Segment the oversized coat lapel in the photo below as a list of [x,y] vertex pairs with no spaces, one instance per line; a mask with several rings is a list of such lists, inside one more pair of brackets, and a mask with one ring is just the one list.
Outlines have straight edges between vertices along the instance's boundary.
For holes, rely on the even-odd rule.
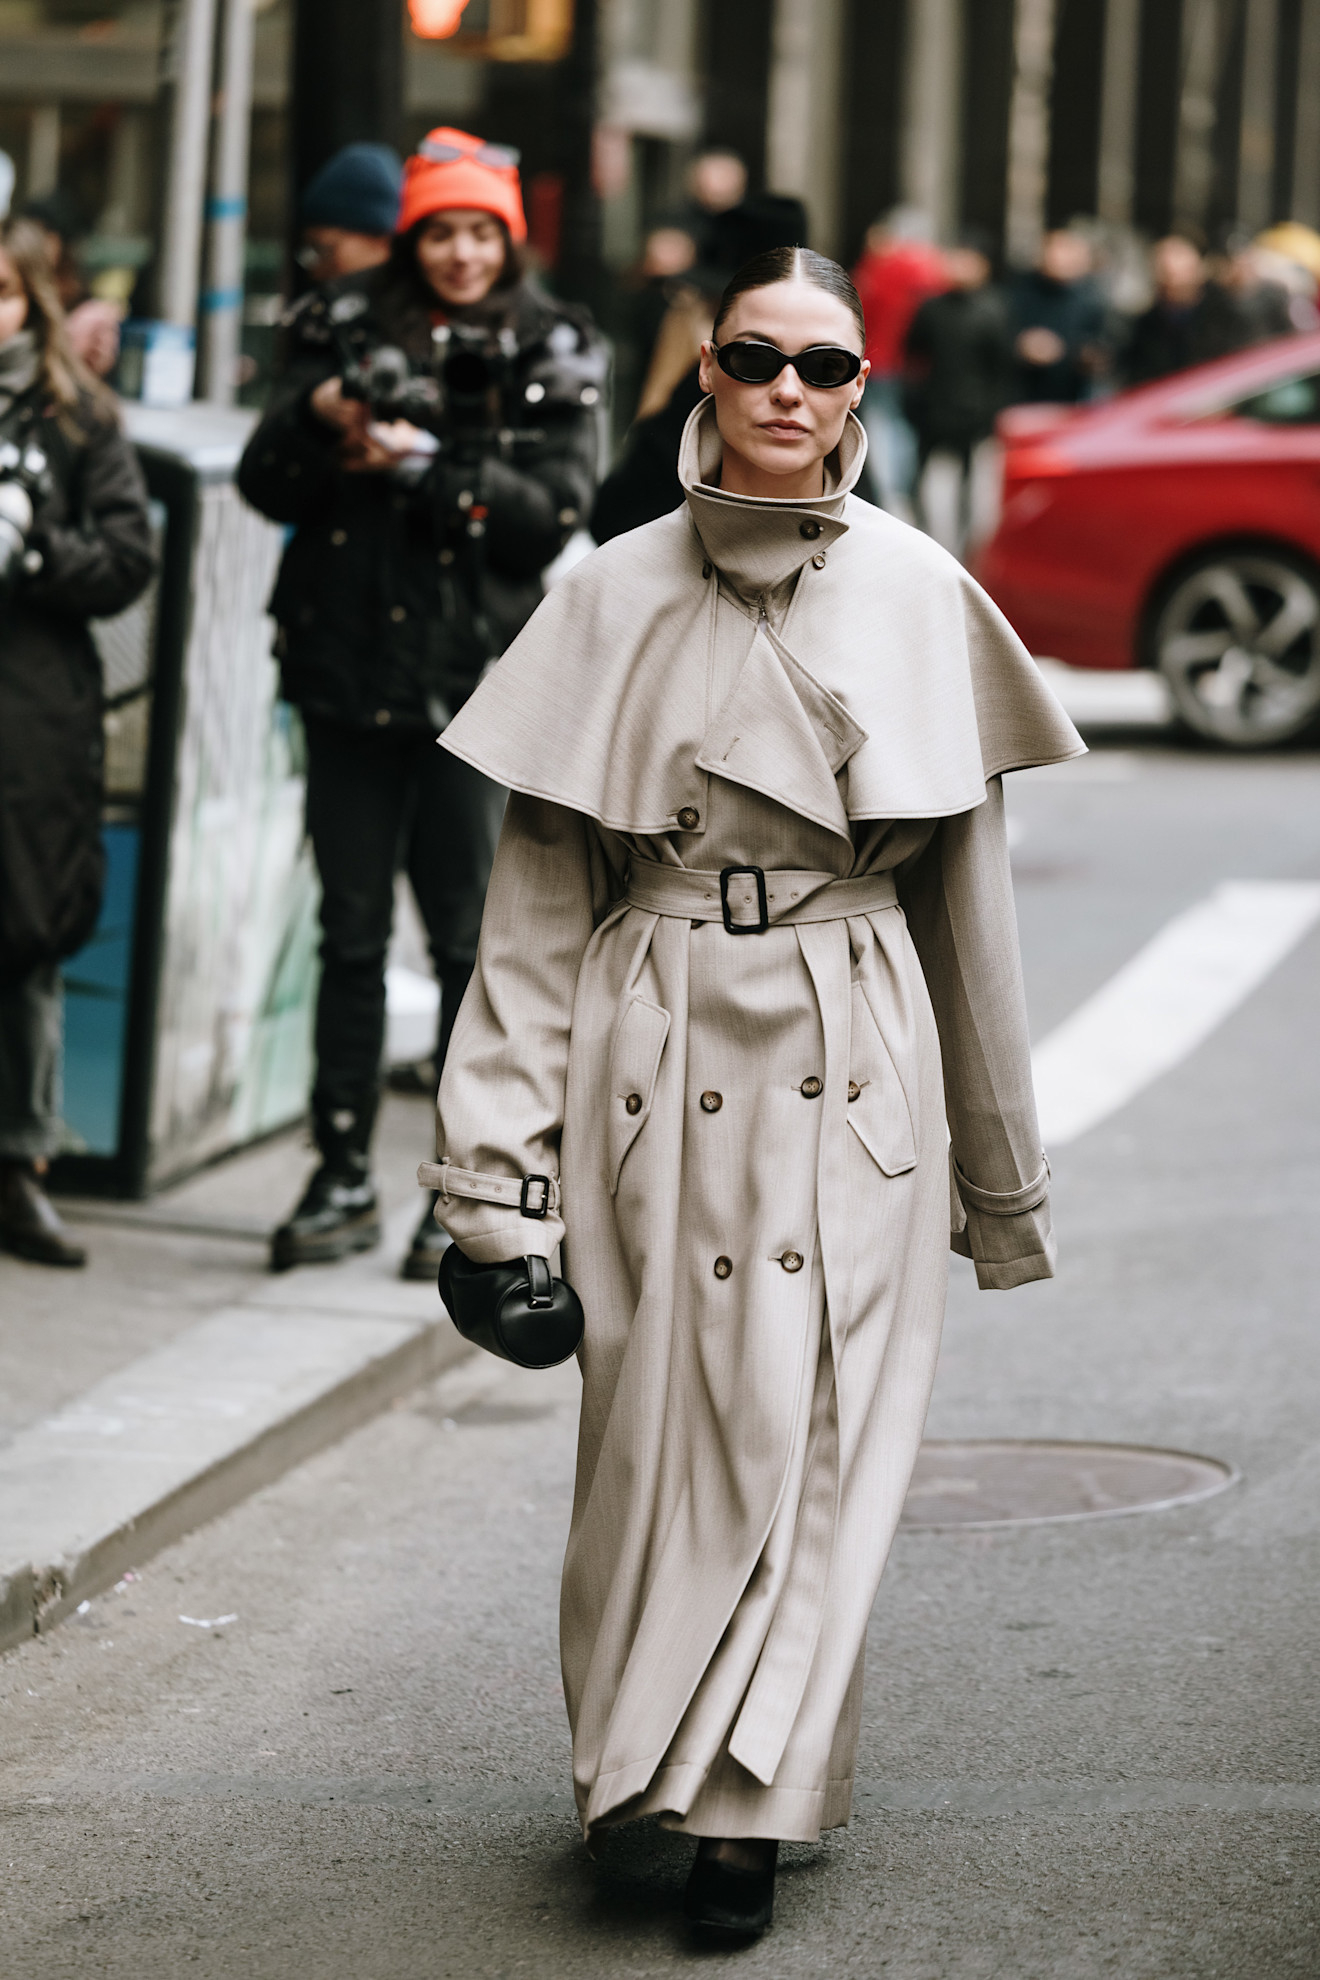
[[839,701],[802,668],[764,622],[758,626],[736,684],[705,733],[696,760],[698,767],[763,794],[848,841],[851,829],[836,779],[838,771],[867,737]]

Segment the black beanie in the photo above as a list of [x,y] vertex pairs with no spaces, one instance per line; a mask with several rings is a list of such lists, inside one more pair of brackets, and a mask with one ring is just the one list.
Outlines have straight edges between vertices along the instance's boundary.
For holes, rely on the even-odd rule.
[[397,217],[402,173],[402,162],[390,146],[359,141],[341,148],[315,174],[305,190],[299,208],[303,226],[329,226],[374,236],[392,234]]

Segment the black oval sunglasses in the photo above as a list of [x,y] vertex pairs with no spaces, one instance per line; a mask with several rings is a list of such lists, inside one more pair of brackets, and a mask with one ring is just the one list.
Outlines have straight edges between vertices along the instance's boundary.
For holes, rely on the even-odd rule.
[[771,344],[758,341],[733,341],[722,346],[712,345],[722,371],[738,382],[750,384],[768,384],[790,363],[804,384],[817,389],[834,389],[853,381],[861,370],[862,357],[842,347],[813,346],[790,356]]

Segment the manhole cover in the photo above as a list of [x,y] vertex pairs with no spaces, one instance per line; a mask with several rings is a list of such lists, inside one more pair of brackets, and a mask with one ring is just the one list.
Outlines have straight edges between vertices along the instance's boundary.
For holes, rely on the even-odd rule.
[[954,1529],[1089,1519],[1165,1508],[1209,1497],[1234,1483],[1239,1473],[1227,1464],[1187,1453],[1118,1445],[1035,1441],[988,1440],[961,1442],[927,1441],[921,1446],[900,1525],[908,1529]]

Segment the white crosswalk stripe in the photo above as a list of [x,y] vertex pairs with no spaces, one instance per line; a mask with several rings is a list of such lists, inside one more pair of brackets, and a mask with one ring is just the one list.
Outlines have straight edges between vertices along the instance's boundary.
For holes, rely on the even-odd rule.
[[1253,991],[1320,918],[1320,883],[1297,881],[1236,881],[1223,883],[1208,898],[1173,919],[1125,966],[1035,1048],[1033,1065],[1043,1141],[1048,1150],[1073,1140],[1126,1104],[1142,1089],[1183,1060]]

